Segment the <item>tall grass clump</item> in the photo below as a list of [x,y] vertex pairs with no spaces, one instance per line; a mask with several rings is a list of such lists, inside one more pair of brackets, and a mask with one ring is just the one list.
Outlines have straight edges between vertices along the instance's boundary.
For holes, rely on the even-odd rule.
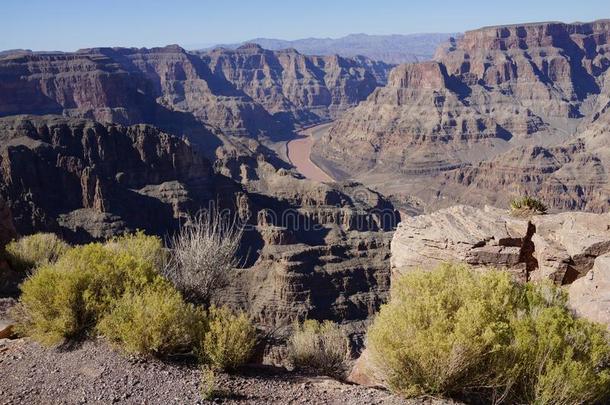
[[566,306],[565,294],[550,284],[523,285],[513,282],[507,273],[496,271],[476,272],[464,266],[444,265],[432,272],[412,272],[398,278],[392,288],[390,303],[383,306],[368,332],[367,345],[370,351],[375,376],[392,390],[409,397],[424,395],[459,397],[478,396],[494,403],[587,403],[607,399],[610,391],[610,347],[606,331],[600,326],[573,316]]
[[541,201],[535,198],[529,196],[525,196],[512,200],[510,204],[510,210],[512,215],[517,216],[525,216],[547,214],[548,207]]
[[25,271],[41,266],[54,263],[64,254],[70,249],[69,245],[54,234],[50,233],[40,233],[23,237],[15,241],[10,242],[5,248],[7,257],[13,268],[18,270]]
[[349,342],[347,337],[336,324],[330,321],[319,322],[315,320],[307,320],[300,324],[296,324],[293,333],[288,342],[288,351],[290,359],[295,368],[308,371],[312,371],[339,378],[345,377],[349,352]]
[[169,260],[164,273],[184,295],[187,300],[208,306],[211,304],[215,292],[226,284],[228,280],[228,273],[234,269],[239,263],[236,255],[238,250],[243,231],[237,224],[222,217],[217,211],[211,213],[205,212],[191,218],[170,241],[170,249]]

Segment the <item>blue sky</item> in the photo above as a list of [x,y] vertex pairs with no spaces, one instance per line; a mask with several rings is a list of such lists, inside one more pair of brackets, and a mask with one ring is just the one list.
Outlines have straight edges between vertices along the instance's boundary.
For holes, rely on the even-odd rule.
[[84,47],[101,46],[159,46],[176,43],[189,48],[199,45],[242,41],[256,37],[291,39],[307,37],[337,37],[352,33],[385,34],[395,33],[402,34],[425,32],[459,32],[488,25],[555,20],[568,22],[610,18],[610,0],[511,0],[499,2],[492,0],[459,1],[355,0],[218,0],[214,1],[204,0],[104,0],[3,0],[0,4],[0,49],[25,48],[37,50],[73,50]]

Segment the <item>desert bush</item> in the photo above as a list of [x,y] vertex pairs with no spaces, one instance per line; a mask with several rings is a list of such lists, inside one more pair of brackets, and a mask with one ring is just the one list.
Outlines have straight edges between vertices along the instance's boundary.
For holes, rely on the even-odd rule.
[[349,342],[346,336],[336,324],[330,321],[319,322],[314,320],[307,320],[301,324],[296,324],[288,345],[288,350],[290,359],[295,368],[313,371],[339,378],[344,378],[347,367],[347,361],[349,353]]
[[127,253],[116,252],[106,248],[100,244],[95,243],[79,247],[72,248],[55,263],[42,266],[21,285],[22,292],[16,314],[18,324],[17,329],[21,334],[29,335],[46,344],[56,344],[66,339],[70,339],[89,331],[126,291],[137,291],[161,278],[150,262],[138,259]]
[[13,268],[23,270],[28,270],[40,266],[53,263],[57,260],[70,249],[69,245],[54,234],[50,233],[40,233],[23,237],[16,241],[10,242],[6,247],[6,254]]
[[158,281],[156,284],[144,287],[141,291],[130,291],[120,297],[110,312],[102,318],[98,326],[98,331],[112,341],[119,344],[125,351],[136,354],[151,355],[159,357],[191,351],[194,345],[201,336],[205,323],[204,311],[184,302],[179,292],[175,288],[165,281]]
[[243,230],[234,223],[226,220],[218,213],[210,213],[204,213],[191,218],[170,241],[170,253],[169,260],[164,273],[184,295],[187,300],[203,304],[209,305],[216,290],[227,283],[227,274],[239,264],[236,256]]
[[524,215],[545,214],[548,209],[544,203],[537,199],[527,196],[523,196],[525,197],[518,198],[511,201],[510,205],[511,213],[518,216]]
[[432,272],[413,272],[400,277],[393,286],[389,303],[383,307],[369,330],[367,341],[376,375],[394,391],[408,396],[427,395],[461,396],[466,395],[483,395],[495,402],[522,403],[580,403],[607,397],[610,381],[610,348],[605,331],[600,327],[584,320],[575,319],[565,305],[565,296],[552,285],[521,285],[512,281],[507,273],[495,271],[476,272],[463,266],[445,265]]
[[18,334],[30,336],[41,343],[51,346],[81,335],[86,329],[90,321],[90,317],[86,310],[83,293],[90,281],[91,274],[87,272],[83,273],[75,272],[64,272],[54,265],[46,265],[39,268],[35,275],[29,278],[22,284],[19,302],[12,311],[11,317],[16,320],[15,330]]
[[202,338],[199,350],[199,357],[202,363],[207,364],[216,369],[227,370],[234,370],[247,362],[250,358],[256,342],[256,332],[254,327],[250,321],[244,313],[234,314],[231,310],[224,308],[211,307],[208,312],[206,330]]
[[113,238],[106,242],[105,246],[110,249],[119,252],[127,253],[139,259],[152,263],[156,269],[162,270],[166,262],[166,258],[167,254],[162,241],[159,237],[147,235],[142,231],[137,231],[136,233],[128,234]]
[[602,403],[610,398],[610,342],[603,326],[581,319],[577,319],[566,309],[567,295],[562,291],[549,284],[527,285],[521,314],[514,316],[511,321],[511,343],[497,355],[499,380],[504,383],[507,400],[514,403],[567,404]]
[[215,370],[205,364],[201,369],[201,373],[200,392],[203,400],[209,401],[213,399],[218,396],[219,391],[217,385],[217,380]]

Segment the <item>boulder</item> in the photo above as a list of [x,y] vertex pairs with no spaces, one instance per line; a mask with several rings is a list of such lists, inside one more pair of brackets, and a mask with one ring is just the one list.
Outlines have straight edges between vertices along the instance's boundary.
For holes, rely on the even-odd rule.
[[610,331],[610,254],[606,254],[595,259],[593,268],[583,277],[573,282],[569,288],[569,305],[577,315],[606,325]]
[[464,262],[476,267],[492,267],[506,269],[513,272],[520,281],[548,278],[558,284],[569,284],[586,274],[591,269],[596,258],[610,251],[610,214],[598,214],[575,212],[534,216],[528,219],[511,217],[507,211],[489,207],[482,209],[459,205],[429,214],[405,219],[398,227],[391,242],[391,265],[393,275],[418,268],[432,269],[442,262]]
[[464,262],[476,267],[501,267],[513,271],[522,279],[527,278],[527,272],[533,269],[533,261],[531,255],[531,224],[526,220],[512,217],[505,211],[490,207],[480,209],[468,206],[459,205],[430,214],[407,218],[399,224],[391,243],[391,266],[393,275],[416,269],[433,269],[443,262]]
[[578,212],[567,212],[559,214],[536,216],[531,221],[535,228],[535,232],[532,237],[532,241],[535,247],[535,255],[538,265],[537,269],[531,274],[533,279],[550,278],[558,284],[569,284],[586,274],[592,268],[596,258],[610,251],[610,214],[597,214]]

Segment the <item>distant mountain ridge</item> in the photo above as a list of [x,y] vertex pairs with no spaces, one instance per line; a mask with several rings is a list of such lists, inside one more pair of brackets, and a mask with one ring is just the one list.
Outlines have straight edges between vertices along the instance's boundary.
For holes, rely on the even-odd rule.
[[265,38],[258,38],[234,44],[220,44],[207,49],[219,47],[230,49],[235,49],[247,43],[255,43],[266,49],[273,50],[279,50],[293,48],[301,53],[309,55],[331,55],[336,54],[346,57],[353,57],[359,55],[365,56],[371,59],[394,64],[431,60],[438,46],[444,43],[457,34],[451,33],[423,33],[425,34],[391,35],[380,35],[352,34],[339,38],[310,38],[294,40],[285,40]]

